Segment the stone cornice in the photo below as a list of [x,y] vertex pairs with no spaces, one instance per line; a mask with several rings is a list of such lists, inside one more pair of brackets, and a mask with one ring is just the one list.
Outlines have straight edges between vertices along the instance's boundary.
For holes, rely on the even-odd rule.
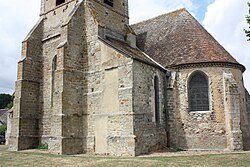
[[167,68],[172,69],[182,69],[195,68],[212,67],[222,67],[231,68],[240,69],[243,73],[246,69],[243,65],[236,63],[219,62],[202,62],[200,63],[194,63],[184,64],[172,66],[167,67]]

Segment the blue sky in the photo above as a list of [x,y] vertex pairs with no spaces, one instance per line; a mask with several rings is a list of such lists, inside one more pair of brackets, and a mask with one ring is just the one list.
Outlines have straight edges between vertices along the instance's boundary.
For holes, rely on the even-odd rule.
[[[246,66],[247,70],[244,74],[245,81],[245,85],[250,92],[250,43],[246,41],[246,38],[243,29],[248,27],[245,20],[245,16],[248,14],[247,0],[129,0],[130,6],[130,23],[134,23],[140,21],[184,7],[204,26],[209,33],[215,37],[221,45],[242,64]],[[40,0],[27,0],[23,1],[11,0],[6,1],[2,1],[0,7],[0,87],[0,93],[13,93],[17,70],[17,63],[20,58],[21,53],[21,42],[39,18]]]
[[194,6],[197,6],[197,11],[195,12],[196,16],[196,18],[201,24],[204,19],[205,15],[205,14],[207,10],[207,6],[213,2],[215,0],[195,0],[192,2],[196,5]]
[[[139,13],[135,14],[135,15],[139,16],[139,17],[138,21],[149,18],[149,16],[153,16],[151,15],[157,16],[157,14],[161,14],[178,9],[184,7],[188,9],[188,11],[192,13],[201,24],[203,22],[205,14],[207,10],[207,6],[215,1],[216,0],[157,0],[159,1],[153,0],[143,0],[145,1],[139,0],[129,0],[130,8],[130,12],[131,14],[132,11],[132,15],[130,14],[130,16],[132,20],[132,24],[134,21],[133,22],[134,11]],[[138,12],[138,8],[142,8],[145,10],[143,11]]]

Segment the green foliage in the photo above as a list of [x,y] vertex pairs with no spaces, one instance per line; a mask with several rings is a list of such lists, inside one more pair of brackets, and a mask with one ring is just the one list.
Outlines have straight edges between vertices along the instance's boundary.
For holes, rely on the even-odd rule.
[[6,107],[7,109],[11,109],[13,106],[13,101],[11,101]]
[[[249,27],[249,29],[245,30],[247,29],[244,30],[246,34],[247,40],[250,41],[250,26]],[[248,25],[250,25],[250,6],[250,2],[248,2],[249,11],[249,15],[247,16],[246,17],[246,18]]]
[[12,102],[12,96],[8,94],[0,94],[0,109],[5,109],[6,108],[8,104]]
[[7,125],[0,125],[0,135],[5,135],[5,133],[7,129]]
[[172,148],[168,148],[170,149],[169,152],[177,152],[186,151],[186,150],[180,147],[170,147]]
[[39,149],[48,150],[48,144],[47,143],[43,144],[42,143],[40,144],[33,149]]
[[176,150],[177,152],[186,151],[184,149],[177,147]]

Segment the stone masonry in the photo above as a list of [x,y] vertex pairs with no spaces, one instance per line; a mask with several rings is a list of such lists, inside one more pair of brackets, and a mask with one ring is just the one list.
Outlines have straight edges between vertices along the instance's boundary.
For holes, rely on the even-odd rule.
[[[22,43],[22,52],[21,59],[18,63],[18,71],[13,112],[8,132],[10,132],[8,141],[10,150],[14,151],[30,149],[42,144],[48,145],[48,149],[51,153],[62,154],[77,154],[82,153],[121,156],[134,156],[148,153],[170,147],[191,150],[227,150],[234,151],[250,149],[250,99],[244,88],[242,74],[245,69],[220,46],[187,11],[183,9],[130,26],[129,21],[127,0],[42,0],[40,19]],[[190,111],[189,88],[190,76],[198,71],[208,78],[209,111]],[[192,30],[197,30],[196,34]]]
[[[221,150],[228,149],[232,151],[235,150],[243,150],[242,133],[240,126],[241,113],[247,113],[244,103],[240,102],[239,99],[244,98],[244,91],[240,91],[243,89],[241,70],[217,67],[205,67],[199,68],[191,67],[193,68],[176,69],[177,74],[176,76],[175,89],[169,92],[174,95],[173,96],[172,104],[170,118],[171,119],[170,126],[171,131],[170,136],[170,145],[183,148],[183,149],[200,150]],[[204,72],[209,78],[211,109],[210,111],[192,112],[188,112],[188,102],[187,83],[190,75],[197,70]]]

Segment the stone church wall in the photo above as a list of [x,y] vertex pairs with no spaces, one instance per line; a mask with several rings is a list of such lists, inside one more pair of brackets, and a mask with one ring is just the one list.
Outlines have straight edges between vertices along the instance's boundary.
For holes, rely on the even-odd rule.
[[249,115],[249,121],[250,119],[250,95],[248,91],[246,89],[246,99],[247,111]]
[[[242,92],[238,92],[234,95],[230,95],[230,90],[227,90],[224,75],[229,73],[233,78],[240,91],[243,87],[242,82],[242,74],[240,70],[227,68],[215,67],[211,68],[209,67],[197,68],[199,69],[194,68],[182,69],[176,70],[176,81],[174,84],[174,89],[168,89],[169,100],[168,101],[169,118],[170,138],[170,146],[179,147],[184,149],[207,150],[242,149],[242,143],[240,143],[241,137],[241,132],[239,126],[235,120],[233,125],[231,125],[229,120],[233,119],[240,120],[240,110],[244,110],[244,106],[238,100],[243,97]],[[210,101],[210,110],[201,112],[189,112],[188,95],[188,80],[190,75],[197,70],[204,72],[209,77]],[[229,105],[228,98],[235,98],[239,102],[235,105],[239,107],[234,111]],[[235,132],[233,135],[231,126],[233,126]],[[235,142],[230,144],[231,139]],[[227,93],[229,97],[225,97]],[[228,85],[229,88],[231,85]],[[239,138],[239,141],[236,139]]]
[[[77,9],[72,15],[72,16],[68,22],[64,23],[63,31],[67,32],[65,34],[67,41],[64,41],[57,47],[57,55],[62,57],[62,69],[58,69],[59,75],[55,74],[55,79],[61,76],[63,77],[60,83],[55,83],[55,88],[54,92],[53,97],[55,101],[60,100],[61,102],[62,111],[58,110],[58,106],[53,106],[53,110],[56,114],[59,111],[62,116],[61,122],[62,124],[61,134],[63,138],[62,141],[62,154],[69,154],[82,153],[83,149],[86,145],[85,141],[86,135],[81,127],[85,127],[88,123],[84,121],[86,116],[83,113],[83,107],[86,102],[82,100],[84,90],[86,90],[84,76],[84,72],[83,57],[86,57],[86,48],[87,44],[85,26],[85,18],[81,16],[85,13],[85,9],[83,4],[80,4]],[[64,40],[64,36],[61,38]]]
[[[161,149],[167,146],[166,130],[165,128],[166,126],[164,97],[165,97],[164,87],[165,81],[164,83],[165,72],[151,66],[142,63],[134,60],[133,65],[133,101],[134,123],[134,134],[136,137],[135,149],[136,155],[138,155]],[[156,75],[159,79],[159,109],[160,119],[157,123],[155,117],[155,102],[154,83],[154,79]]]
[[91,74],[87,77],[89,88],[87,95],[88,106],[88,144],[89,152],[94,152],[97,154],[104,154],[120,156],[134,156],[134,150],[135,146],[134,142],[133,127],[132,100],[132,64],[133,60],[124,56],[116,50],[109,46],[101,40],[96,43],[95,48],[96,52],[93,57],[98,58],[94,61],[99,70]]
[[250,96],[247,90],[246,91],[246,100],[245,98],[246,106],[247,109],[245,110],[247,111],[242,117],[242,124],[241,126],[243,134],[243,144],[244,150],[250,150],[250,139],[249,141],[250,137]]
[[105,43],[102,39],[98,39],[98,24],[96,18],[93,14],[98,11],[99,8],[94,9],[89,4],[85,11],[86,33],[86,39],[89,47],[86,50],[87,55],[83,61],[85,86],[84,91],[84,96],[83,101],[86,101],[83,108],[83,115],[86,115],[83,121],[88,124],[83,123],[83,132],[86,136],[84,150],[89,153],[114,155],[121,156],[134,156],[134,144],[133,127],[132,102],[132,59],[123,55],[115,49]]
[[81,153],[83,149],[83,135],[82,128],[78,128],[79,126],[83,127],[83,117],[82,110],[84,101],[79,99],[83,99],[83,70],[83,58],[87,53],[83,51],[86,50],[86,37],[84,29],[85,23],[84,18],[81,14],[85,13],[83,5],[72,12],[75,3],[69,3],[67,8],[63,7],[61,8],[57,8],[53,11],[46,13],[46,22],[43,33],[44,37],[43,42],[43,64],[45,68],[43,70],[43,83],[41,86],[40,90],[43,103],[39,129],[41,141],[39,142],[48,144],[50,151],[54,153],[66,154]]
[[[241,71],[233,68],[219,67],[204,67],[173,70],[170,79],[166,81],[165,71],[147,64],[132,59],[107,42],[106,35],[123,41],[126,30],[125,25],[128,21],[127,1],[121,1],[112,8],[106,4],[102,4],[100,0],[78,1],[66,0],[65,5],[55,6],[55,1],[48,1],[42,0],[41,19],[24,41],[22,51],[22,58],[18,65],[18,80],[16,84],[16,89],[10,139],[10,150],[30,149],[40,144],[48,144],[49,150],[54,153],[65,154],[88,153],[102,154],[118,156],[134,156],[158,150],[168,146],[177,148],[205,150],[210,149],[221,150],[226,149],[233,150],[250,149],[250,100],[249,93],[245,97]],[[210,110],[202,112],[189,112],[187,83],[190,75],[198,69],[203,72],[209,77],[210,99]]]

